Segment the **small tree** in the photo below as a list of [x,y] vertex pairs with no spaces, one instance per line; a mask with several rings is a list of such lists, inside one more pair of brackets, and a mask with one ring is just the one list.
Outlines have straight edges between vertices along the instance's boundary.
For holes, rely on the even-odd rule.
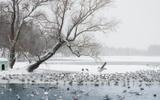
[[[49,29],[52,31],[48,33],[49,35],[54,37],[54,41],[56,41],[56,44],[44,55],[39,58],[39,60],[32,64],[28,67],[28,71],[31,72],[37,68],[38,68],[40,64],[52,57],[61,47],[65,46],[75,55],[79,57],[80,57],[82,53],[80,52],[82,48],[86,47],[89,48],[95,46],[95,42],[93,42],[92,38],[86,41],[84,37],[88,36],[91,37],[92,35],[92,33],[105,32],[109,30],[115,24],[112,22],[108,22],[103,16],[103,19],[102,19],[97,15],[99,11],[106,7],[106,6],[110,4],[111,1],[109,0],[52,0],[54,1],[50,1],[50,5],[48,6],[52,10],[48,11],[51,15],[48,16],[50,17],[43,17],[48,21],[49,25]],[[46,29],[46,24],[44,28]]]

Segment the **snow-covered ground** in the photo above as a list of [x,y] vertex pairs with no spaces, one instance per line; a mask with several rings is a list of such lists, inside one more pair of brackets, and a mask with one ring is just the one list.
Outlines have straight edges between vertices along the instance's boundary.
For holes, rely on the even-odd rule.
[[[104,74],[119,73],[123,73],[141,71],[155,71],[160,69],[159,65],[160,59],[160,57],[140,57],[132,56],[134,57],[122,56],[110,56],[108,57],[100,57],[100,59],[96,59],[96,60],[90,57],[79,57],[81,58],[75,57],[56,57],[52,58],[46,62],[41,65],[40,66],[37,70],[33,71],[36,73],[44,73],[49,71],[50,72],[57,72],[74,73],[81,73],[83,68],[83,73],[87,73],[99,75],[100,74]],[[26,71],[27,67],[30,64],[27,62],[16,62],[14,69],[11,69],[7,71],[0,72],[0,75],[5,76],[5,75],[24,74],[31,74]],[[104,62],[107,62],[107,64],[105,67],[107,69],[99,73],[98,67],[101,67]],[[121,63],[119,65],[112,63],[113,64],[108,64],[109,62],[123,62],[123,64]],[[137,64],[136,63],[137,62],[146,62],[146,64]],[[130,62],[135,63],[132,65],[128,64],[128,62]],[[149,62],[154,62],[154,64],[153,64]]]
[[[97,68],[102,66],[104,62],[107,62],[107,64],[105,67],[108,69],[106,70],[105,70],[101,73],[113,73],[117,72],[122,73],[129,72],[133,72],[141,70],[155,70],[159,69],[160,65],[160,57],[151,57],[131,56],[133,57],[125,56],[110,56],[106,57],[102,56],[98,59],[94,59],[90,57],[79,57],[81,58],[75,57],[60,57],[52,58],[46,62],[42,64],[39,68],[40,69],[46,70],[61,71],[76,72],[80,72],[83,68],[86,69],[86,68],[88,69],[90,73],[99,74],[98,70],[99,69]],[[23,67],[28,65],[28,62],[17,62],[15,65],[15,69],[19,69]]]

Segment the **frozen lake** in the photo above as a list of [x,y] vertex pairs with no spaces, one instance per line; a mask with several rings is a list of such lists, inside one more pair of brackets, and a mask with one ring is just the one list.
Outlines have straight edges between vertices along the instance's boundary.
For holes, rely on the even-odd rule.
[[[105,67],[108,69],[102,72],[105,73],[113,73],[117,72],[121,73],[128,72],[133,72],[141,70],[155,70],[159,69],[160,63],[160,57],[156,57],[132,56],[108,56],[106,57],[102,56],[97,59],[94,59],[90,57],[79,57],[81,58],[73,57],[56,57],[52,58],[48,61],[41,65],[39,69],[43,69],[59,71],[79,72],[84,68],[85,70],[85,68],[89,69],[90,74],[91,73],[98,74],[98,67],[101,67],[104,62],[107,62],[107,64]],[[27,62],[19,62],[14,66],[17,68],[22,67],[28,64]]]

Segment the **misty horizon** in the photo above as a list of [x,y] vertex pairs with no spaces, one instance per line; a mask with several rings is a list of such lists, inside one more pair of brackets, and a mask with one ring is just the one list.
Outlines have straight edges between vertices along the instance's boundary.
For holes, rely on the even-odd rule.
[[142,49],[144,50],[140,49],[132,48],[127,47],[129,48],[117,47],[118,48],[114,47],[110,47],[106,46],[102,47],[102,49],[100,51],[100,55],[111,56],[160,56],[160,45],[152,45],[147,49]]

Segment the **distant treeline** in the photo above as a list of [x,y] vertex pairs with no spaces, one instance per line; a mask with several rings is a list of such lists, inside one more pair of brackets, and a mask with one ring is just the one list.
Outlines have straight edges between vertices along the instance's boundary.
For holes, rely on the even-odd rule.
[[160,56],[160,45],[152,45],[146,50],[141,50],[130,48],[117,48],[107,47],[103,47],[102,52],[101,51],[100,55],[113,56]]

